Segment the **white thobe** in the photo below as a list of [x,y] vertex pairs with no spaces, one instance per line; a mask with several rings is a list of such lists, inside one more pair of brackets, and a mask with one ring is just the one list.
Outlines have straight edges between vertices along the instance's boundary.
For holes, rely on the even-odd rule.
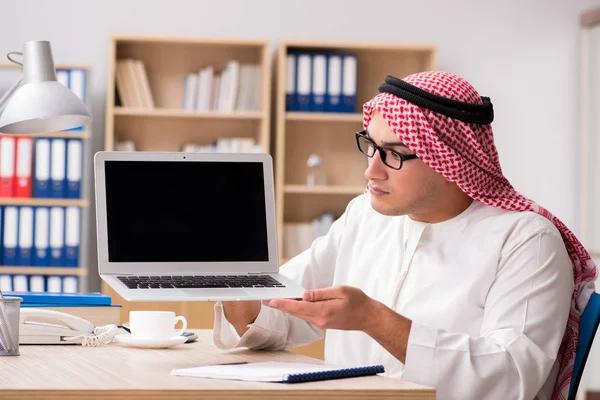
[[[315,240],[311,247],[281,267],[281,273],[293,279],[308,289],[345,285],[355,286],[400,314],[412,320],[405,363],[401,362],[362,331],[327,330],[325,345],[325,361],[342,366],[384,364],[386,375],[437,388],[437,399],[550,399],[558,371],[557,354],[566,326],[574,284],[571,262],[559,232],[550,220],[531,212],[513,212],[491,207],[475,201],[463,212],[450,220],[434,224],[418,222],[406,216],[384,216],[373,210],[368,192],[352,200],[344,213],[332,226],[328,234]],[[322,331],[307,322],[263,305],[257,318],[241,338],[224,316],[221,302],[216,302],[214,342],[222,348],[247,347],[257,349],[277,349],[308,344],[323,337]]]

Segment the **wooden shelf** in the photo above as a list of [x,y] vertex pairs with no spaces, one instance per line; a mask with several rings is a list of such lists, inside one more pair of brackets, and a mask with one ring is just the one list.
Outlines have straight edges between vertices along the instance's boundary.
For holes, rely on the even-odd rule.
[[[363,118],[362,105],[379,93],[378,88],[388,74],[401,78],[418,72],[436,69],[436,47],[431,45],[385,43],[314,41],[283,41],[279,47],[277,55],[276,100],[275,171],[276,205],[279,249],[283,250],[279,261],[285,264],[293,254],[283,254],[284,248],[300,249],[285,241],[291,239],[283,232],[291,232],[288,224],[300,224],[301,230],[325,213],[332,213],[335,219],[343,214],[351,200],[365,192],[366,184],[365,171],[368,166],[368,159],[358,150],[354,133],[362,129]],[[351,113],[314,112],[310,111],[300,112],[287,111],[286,106],[288,74],[288,54],[302,52],[328,54],[350,54],[356,56],[356,103]],[[315,154],[322,158],[321,171],[325,185],[316,187],[305,185],[311,171],[306,162]],[[324,352],[318,346],[311,348],[311,355],[322,358]],[[302,247],[306,245],[309,240],[303,240]]]
[[78,267],[43,267],[21,266],[0,266],[0,274],[14,274],[37,275],[70,275],[83,276],[87,275],[86,269]]
[[[181,151],[184,144],[192,144],[200,146],[212,145],[217,139],[250,138],[266,152],[270,152],[270,143],[272,63],[269,39],[260,40],[225,38],[139,36],[115,36],[109,41],[106,98],[105,151],[113,151],[117,141],[133,141],[136,151],[157,151],[162,152]],[[257,65],[260,71],[252,90],[260,107],[253,105],[251,110],[234,108],[234,112],[202,111],[188,111],[183,109],[186,77],[208,66],[213,66],[215,74],[220,74],[231,60],[237,60],[241,65]],[[126,319],[130,310],[170,310],[187,318],[189,328],[212,328],[214,324],[213,302],[178,301],[174,302],[129,302],[119,295],[103,281],[102,292],[112,296],[114,303],[123,305],[121,315]],[[142,61],[147,73],[148,83],[155,108],[124,107],[136,103],[122,102],[117,96],[116,73],[117,61],[130,58]]]
[[89,203],[88,199],[65,199],[43,198],[0,198],[0,205],[28,206],[51,206],[66,207],[70,206],[83,207],[88,207]]
[[192,111],[188,111],[176,109],[167,109],[157,108],[153,109],[135,108],[115,107],[114,112],[115,116],[140,117],[171,118],[209,119],[223,119],[246,120],[258,120],[263,117],[262,113],[259,111],[254,111],[226,113],[212,111],[206,112]]
[[24,134],[12,135],[18,137],[28,137],[57,138],[62,138],[83,139],[87,139],[91,138],[91,133],[86,131],[77,131],[73,132],[65,131],[59,132],[47,132],[28,134]]
[[295,185],[286,185],[284,188],[285,193],[309,194],[330,195],[359,195],[363,193],[366,187],[362,186],[317,186]]
[[313,112],[286,112],[285,117],[287,121],[304,121],[327,122],[362,122],[363,118],[363,114],[359,113],[335,113],[331,112],[327,113]]

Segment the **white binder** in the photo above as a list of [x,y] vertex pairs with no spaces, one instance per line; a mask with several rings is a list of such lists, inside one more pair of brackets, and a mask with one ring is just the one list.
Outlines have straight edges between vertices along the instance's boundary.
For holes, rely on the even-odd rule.
[[50,266],[63,266],[64,260],[64,224],[65,220],[64,215],[64,208],[60,207],[51,207],[50,212]]
[[64,187],[66,167],[66,143],[65,139],[58,139],[54,138],[51,143],[51,167],[50,171],[51,189],[51,197],[56,198],[63,198],[65,193]]
[[36,207],[35,214],[35,223],[34,250],[33,259],[36,266],[49,266],[49,209],[46,207]]
[[34,220],[34,216],[33,207],[20,207],[18,222],[19,226],[18,237],[18,264],[24,266],[30,266],[32,263],[33,238]]

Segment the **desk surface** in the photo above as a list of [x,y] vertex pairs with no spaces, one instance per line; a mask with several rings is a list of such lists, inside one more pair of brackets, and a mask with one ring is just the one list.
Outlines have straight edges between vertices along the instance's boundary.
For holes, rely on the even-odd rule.
[[186,398],[236,399],[259,398],[269,399],[283,397],[290,399],[309,398],[346,399],[350,398],[363,399],[435,399],[435,393],[433,389],[400,380],[378,376],[363,377],[296,384],[264,383],[205,379],[171,376],[171,368],[184,368],[221,363],[248,361],[252,362],[265,361],[303,362],[322,363],[322,361],[286,351],[277,352],[255,351],[240,349],[228,352],[217,348],[212,344],[212,330],[198,330],[199,337],[198,341],[167,349],[138,349],[114,343],[103,347],[85,347],[78,345],[20,345],[20,356],[10,356],[0,357],[0,390],[3,398],[16,398],[57,399],[66,397],[98,398]]

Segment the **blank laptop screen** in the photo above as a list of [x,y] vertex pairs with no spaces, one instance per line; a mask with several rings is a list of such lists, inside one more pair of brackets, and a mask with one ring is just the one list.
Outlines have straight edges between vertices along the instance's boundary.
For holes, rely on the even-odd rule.
[[109,262],[255,262],[268,261],[267,227],[263,167],[259,162],[203,162],[109,161],[105,161],[106,202]]

